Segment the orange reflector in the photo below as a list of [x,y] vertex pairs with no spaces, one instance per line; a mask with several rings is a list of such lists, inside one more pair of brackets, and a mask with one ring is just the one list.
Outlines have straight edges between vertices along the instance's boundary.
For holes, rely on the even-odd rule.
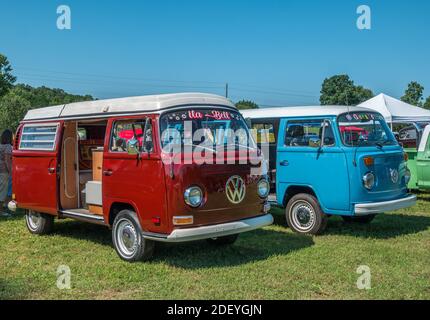
[[12,200],[16,200],[16,196],[13,192],[12,196]]
[[407,153],[405,151],[404,156],[404,160],[406,163],[409,159],[409,157]]
[[373,157],[365,157],[364,160],[365,165],[368,166],[372,166],[374,164],[374,160]]
[[193,216],[175,216],[177,217],[173,217],[173,224],[178,226],[185,225],[190,225],[194,223],[193,218]]

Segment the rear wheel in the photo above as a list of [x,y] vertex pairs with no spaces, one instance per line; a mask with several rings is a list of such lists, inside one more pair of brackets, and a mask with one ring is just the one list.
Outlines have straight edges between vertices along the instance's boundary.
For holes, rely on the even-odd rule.
[[286,207],[286,218],[288,226],[294,231],[301,234],[317,235],[322,233],[325,229],[327,225],[327,217],[321,209],[318,200],[313,196],[309,194],[298,194],[291,198]]
[[30,233],[40,235],[48,234],[52,231],[54,219],[55,218],[51,215],[40,213],[32,210],[28,210],[26,213],[25,218],[27,227],[30,232]]
[[112,229],[112,237],[114,246],[116,251],[120,257],[122,259],[129,262],[134,262],[142,260],[145,261],[149,260],[153,255],[155,243],[142,237],[142,232],[138,218],[135,212],[128,210],[122,210],[115,218]]
[[207,239],[207,242],[214,245],[221,245],[219,246],[226,245],[230,245],[235,243],[238,238],[239,235],[237,234],[233,235],[232,235],[216,238]]
[[348,223],[355,223],[368,224],[372,222],[376,216],[377,215],[367,215],[365,216],[342,216],[343,220]]

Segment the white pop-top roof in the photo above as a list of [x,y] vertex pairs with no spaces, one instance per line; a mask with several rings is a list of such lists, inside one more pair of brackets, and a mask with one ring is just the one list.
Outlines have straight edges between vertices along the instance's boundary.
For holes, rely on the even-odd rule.
[[244,118],[256,119],[271,118],[311,117],[312,116],[337,116],[344,113],[351,112],[373,112],[375,111],[364,108],[359,107],[337,106],[305,106],[301,107],[288,107],[266,108],[244,110],[240,110]]
[[198,106],[223,106],[236,109],[233,103],[229,100],[220,96],[211,94],[195,93],[180,93],[176,94],[153,95],[103,100],[88,101],[48,107],[30,110],[24,118],[24,121],[49,120],[56,119],[91,118],[107,117],[115,115],[121,115],[145,113],[159,113],[166,109],[183,106],[189,106],[193,105]]
[[359,106],[367,108],[372,109],[382,114],[385,118],[387,122],[392,123],[426,122],[430,122],[430,111],[419,107],[408,104],[402,101],[389,96],[384,94],[380,94],[366,101],[359,105]]

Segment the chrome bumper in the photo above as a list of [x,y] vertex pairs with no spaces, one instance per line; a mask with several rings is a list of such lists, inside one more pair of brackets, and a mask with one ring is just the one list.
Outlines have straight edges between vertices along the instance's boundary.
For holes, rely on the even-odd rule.
[[409,195],[408,197],[400,199],[390,201],[374,203],[370,203],[356,204],[355,207],[355,215],[366,215],[392,211],[401,209],[413,206],[416,204],[417,198],[415,195]]
[[167,236],[163,236],[156,234],[144,233],[143,237],[150,240],[165,242],[184,242],[221,237],[250,231],[264,227],[273,224],[273,218],[271,214],[266,214],[266,215],[239,221],[215,225],[184,229],[177,229]]

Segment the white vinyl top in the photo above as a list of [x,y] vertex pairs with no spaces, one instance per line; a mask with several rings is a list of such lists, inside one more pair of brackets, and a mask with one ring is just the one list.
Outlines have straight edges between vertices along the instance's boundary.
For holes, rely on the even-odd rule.
[[379,95],[360,104],[361,107],[372,109],[382,114],[388,123],[402,123],[425,122],[430,122],[430,111],[423,108],[417,107],[406,103],[402,101],[389,96],[384,94],[379,94]]
[[49,120],[81,118],[97,118],[125,114],[154,113],[161,113],[163,110],[176,107],[193,105],[198,106],[224,106],[236,109],[233,103],[229,100],[220,96],[211,94],[195,93],[180,93],[176,94],[153,95],[123,98],[115,99],[88,101],[35,109],[28,111],[23,121]]
[[344,113],[351,112],[373,112],[375,111],[364,108],[359,107],[335,106],[305,106],[301,107],[289,107],[267,108],[254,109],[244,110],[240,110],[244,118],[256,119],[271,118],[285,118],[298,117],[321,116],[337,116]]

